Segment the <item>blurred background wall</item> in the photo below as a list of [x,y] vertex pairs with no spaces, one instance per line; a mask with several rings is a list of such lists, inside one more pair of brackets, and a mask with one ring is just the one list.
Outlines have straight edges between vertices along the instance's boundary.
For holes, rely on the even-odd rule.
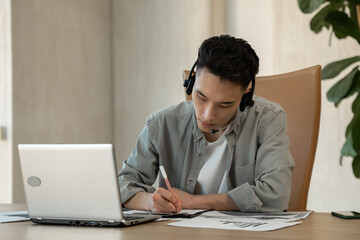
[[[144,126],[146,117],[153,111],[183,101],[184,97],[181,74],[183,69],[190,69],[196,59],[198,47],[205,38],[224,33],[248,40],[260,57],[260,75],[276,74],[296,70],[318,64],[324,65],[334,60],[351,56],[360,50],[358,45],[351,39],[339,41],[333,37],[331,48],[328,44],[329,32],[316,35],[308,29],[311,16],[300,13],[296,0],[200,0],[196,1],[186,0],[51,0],[14,0],[1,2],[5,10],[7,5],[9,14],[0,15],[1,29],[11,28],[11,34],[1,36],[0,50],[11,48],[11,53],[0,53],[1,72],[8,72],[0,75],[0,107],[0,124],[7,127],[7,138],[0,141],[0,202],[24,202],[17,148],[18,143],[100,143],[109,142],[114,144],[119,167],[132,151],[138,135]],[[337,109],[325,99],[326,91],[334,84],[334,80],[322,81],[322,111],[319,141],[309,196],[308,209],[319,211],[344,210],[359,210],[360,181],[353,176],[350,159],[344,159],[343,167],[339,165],[339,154],[344,139],[345,128],[351,118],[350,101],[343,102]]]
[[112,109],[111,36],[111,12],[110,1],[89,0],[75,1],[53,0],[49,1],[39,0],[30,1],[16,0],[11,2],[10,12],[11,58],[7,66],[11,76],[3,80],[5,86],[11,85],[5,107],[10,106],[1,118],[6,120],[5,124],[7,133],[7,139],[0,141],[1,161],[7,164],[6,174],[0,173],[2,183],[11,184],[11,188],[0,189],[0,202],[25,202],[17,145],[21,143],[87,143],[112,142]]

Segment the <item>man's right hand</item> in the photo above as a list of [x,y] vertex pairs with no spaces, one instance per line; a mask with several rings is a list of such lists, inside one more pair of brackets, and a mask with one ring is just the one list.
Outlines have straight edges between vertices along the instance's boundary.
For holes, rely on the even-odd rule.
[[165,212],[163,213],[179,212],[181,209],[181,201],[179,197],[174,192],[170,190],[170,191],[163,188],[159,188],[152,194],[151,199],[151,201],[148,207],[150,211],[155,212]]

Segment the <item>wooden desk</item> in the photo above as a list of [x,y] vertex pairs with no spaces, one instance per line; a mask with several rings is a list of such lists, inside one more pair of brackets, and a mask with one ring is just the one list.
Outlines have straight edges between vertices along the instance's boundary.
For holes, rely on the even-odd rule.
[[[328,240],[335,239],[337,240],[360,239],[360,220],[343,220],[332,216],[328,213],[317,213],[313,212],[308,218],[298,225],[278,230],[265,232],[257,232],[230,230],[202,229],[198,228],[186,228],[167,226],[165,222],[154,222],[123,228],[85,227],[66,226],[54,225],[45,225],[35,224],[28,221],[26,222],[8,223],[0,224],[0,240],[23,240],[21,239],[36,240],[48,239],[55,240],[74,239],[79,240],[84,239],[88,240],[95,239],[114,239],[119,240],[123,239],[130,240],[152,239],[159,240],[163,239],[180,240],[189,240],[194,239],[198,240],[227,239],[315,239],[319,240],[324,239]],[[14,205],[0,204],[0,211],[9,211],[26,210],[26,205]]]

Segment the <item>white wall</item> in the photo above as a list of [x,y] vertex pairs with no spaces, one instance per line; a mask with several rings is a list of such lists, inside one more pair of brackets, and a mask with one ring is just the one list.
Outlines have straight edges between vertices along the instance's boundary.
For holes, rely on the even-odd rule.
[[274,24],[274,0],[254,0],[250,1],[246,0],[226,0],[226,33],[236,37],[242,38],[248,41],[250,45],[254,48],[260,60],[259,63],[259,75],[268,75],[273,74],[274,70],[273,56],[274,36],[274,30],[276,27]]
[[[184,94],[182,86],[182,70],[191,68],[197,57],[197,50],[203,40],[212,35],[214,31],[221,30],[221,23],[217,22],[214,16],[221,16],[221,12],[214,13],[212,1],[203,0],[199,1],[186,0],[178,1],[156,0],[149,1],[145,0],[132,1],[128,0],[113,1],[113,41],[114,49],[113,56],[114,102],[115,106],[114,111],[115,116],[114,121],[115,125],[114,134],[117,158],[119,163],[126,160],[135,145],[135,141],[145,124],[145,118],[154,111],[167,106],[178,103],[184,100]],[[214,20],[218,24],[211,24]]]
[[13,136],[13,202],[24,202],[24,196],[17,147],[18,143],[105,143],[112,142],[112,92],[111,69],[111,14],[110,1],[88,0],[31,0],[18,0],[12,2],[11,12],[12,16],[12,55],[13,59],[12,76],[13,90],[12,94]]
[[0,135],[0,203],[9,203],[13,200],[11,196],[12,190],[12,166],[11,162],[12,156],[12,137],[10,129],[12,128],[12,119],[11,110],[12,106],[11,97],[11,47],[10,24],[10,0],[5,0],[0,2],[0,126],[4,127],[3,139]]

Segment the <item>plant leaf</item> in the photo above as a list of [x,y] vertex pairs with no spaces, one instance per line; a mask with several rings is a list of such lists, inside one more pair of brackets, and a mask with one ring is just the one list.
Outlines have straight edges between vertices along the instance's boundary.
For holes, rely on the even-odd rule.
[[355,76],[354,77],[353,82],[348,92],[344,97],[345,98],[347,98],[358,92],[359,92],[360,88],[360,73],[359,68]]
[[350,131],[351,133],[354,125],[354,123],[356,116],[356,115],[355,113],[351,121],[347,127],[346,131],[345,136],[349,136],[347,135],[350,134]]
[[327,27],[325,28],[329,29],[330,25],[328,22],[324,21],[325,16],[331,11],[334,10],[333,7],[333,5],[329,4],[323,8],[312,18],[310,23],[310,27],[313,32],[318,33],[321,31],[323,27]]
[[341,167],[342,165],[343,155],[341,153],[340,160],[339,160]]
[[[357,152],[355,151],[353,145],[352,132],[350,129],[350,131],[347,135],[346,141],[343,146],[341,150],[341,155],[344,156],[349,156],[353,157],[357,156]],[[342,157],[341,158],[342,160]],[[340,161],[341,163],[341,160]]]
[[360,178],[360,156],[356,156],[353,160],[352,164],[353,172],[356,178]]
[[334,31],[337,38],[341,39],[350,36],[352,37],[360,43],[360,31],[356,23],[351,18],[350,19],[346,13],[337,11],[332,11],[325,16],[324,21],[325,21],[332,25]]
[[317,9],[325,0],[298,0],[298,5],[302,12],[305,13],[311,13]]
[[340,102],[348,93],[349,92],[355,78],[355,74],[356,75],[358,71],[357,67],[356,67],[346,76],[342,79],[337,82],[327,93],[327,97],[329,101],[333,102],[338,105]]
[[336,76],[343,70],[352,64],[358,61],[360,61],[360,56],[356,56],[349,58],[327,64],[322,71],[322,80],[334,78]]
[[[352,111],[353,113],[358,112],[360,112],[360,94],[358,94],[352,105]],[[359,78],[358,81],[360,80]]]
[[358,153],[359,156],[360,152],[360,112],[356,112],[358,113],[355,113],[352,130],[351,131],[353,143],[354,150]]

